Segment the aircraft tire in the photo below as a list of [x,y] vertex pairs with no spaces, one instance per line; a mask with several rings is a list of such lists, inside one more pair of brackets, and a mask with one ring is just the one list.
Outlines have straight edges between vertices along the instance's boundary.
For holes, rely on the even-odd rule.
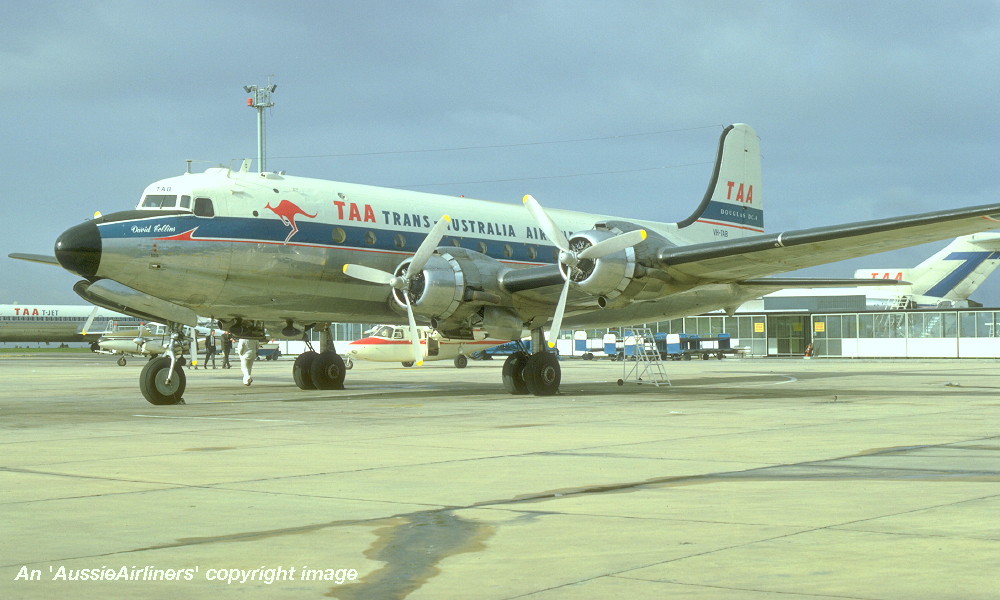
[[121,356],[117,361],[118,366],[125,366],[127,362],[125,356]]
[[468,364],[468,358],[464,355],[459,354],[455,357],[454,362],[454,367],[461,369],[465,368]]
[[170,405],[182,403],[182,396],[186,386],[186,376],[182,367],[178,364],[175,369],[172,381],[168,384],[165,380],[170,367],[170,357],[159,357],[147,362],[140,375],[140,390],[144,398],[150,403],[156,405]]
[[536,396],[549,396],[557,393],[561,379],[561,370],[557,356],[548,352],[540,352],[529,357],[523,371],[524,382],[529,392]]
[[311,368],[313,363],[319,354],[313,351],[308,351],[299,355],[295,360],[293,367],[293,378],[298,388],[304,390],[313,390],[317,389],[313,381],[311,373]]
[[414,361],[404,361],[400,363],[402,364],[401,365],[406,368],[409,368],[414,366]]
[[524,379],[523,372],[529,358],[527,354],[523,352],[515,352],[509,356],[505,361],[502,370],[502,377],[503,385],[506,391],[511,394],[527,394],[528,390]]
[[314,358],[310,367],[310,373],[312,382],[316,389],[323,390],[335,390],[344,389],[344,381],[346,373],[346,368],[343,360],[341,356],[335,352],[331,351],[327,351],[319,354]]

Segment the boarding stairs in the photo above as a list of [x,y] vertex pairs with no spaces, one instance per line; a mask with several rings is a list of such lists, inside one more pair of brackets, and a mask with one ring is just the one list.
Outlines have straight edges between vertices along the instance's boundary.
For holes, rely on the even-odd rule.
[[634,337],[634,352],[630,357],[626,351],[623,362],[623,376],[618,381],[618,386],[633,380],[637,384],[651,383],[658,387],[662,385],[671,386],[669,378],[664,368],[660,352],[656,344],[655,338],[650,328],[634,328],[626,333],[625,344],[627,350],[630,346],[628,342],[629,337]]
[[891,301],[889,306],[889,310],[904,310],[912,307],[912,301],[909,295],[900,295],[895,298]]

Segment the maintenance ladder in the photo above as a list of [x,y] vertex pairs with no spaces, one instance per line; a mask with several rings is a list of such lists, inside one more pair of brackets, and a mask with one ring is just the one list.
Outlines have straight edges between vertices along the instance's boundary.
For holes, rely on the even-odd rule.
[[[653,334],[650,328],[635,328],[625,333],[625,352],[623,358],[623,377],[618,380],[618,386],[633,380],[638,384],[651,383],[657,386],[671,384],[662,362],[660,353]],[[631,336],[635,341],[633,355],[629,355],[628,351],[629,346],[628,340]]]

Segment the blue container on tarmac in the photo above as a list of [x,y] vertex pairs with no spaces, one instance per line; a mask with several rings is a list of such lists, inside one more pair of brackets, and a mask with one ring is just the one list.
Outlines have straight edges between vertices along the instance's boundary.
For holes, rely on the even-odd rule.
[[603,336],[603,345],[605,354],[609,356],[613,356],[617,354],[617,340],[616,335],[612,333],[608,333]]
[[626,334],[624,341],[624,356],[629,357],[636,355],[637,337],[635,334],[630,332]]

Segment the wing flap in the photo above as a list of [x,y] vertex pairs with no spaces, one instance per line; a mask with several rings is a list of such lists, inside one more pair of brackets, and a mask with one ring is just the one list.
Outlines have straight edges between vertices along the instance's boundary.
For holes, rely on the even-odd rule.
[[908,216],[756,236],[730,241],[714,242],[678,247],[661,248],[657,255],[660,268],[678,279],[693,279],[720,282],[735,282],[907,247],[927,242],[1000,228],[1000,203],[969,208],[940,211]]

